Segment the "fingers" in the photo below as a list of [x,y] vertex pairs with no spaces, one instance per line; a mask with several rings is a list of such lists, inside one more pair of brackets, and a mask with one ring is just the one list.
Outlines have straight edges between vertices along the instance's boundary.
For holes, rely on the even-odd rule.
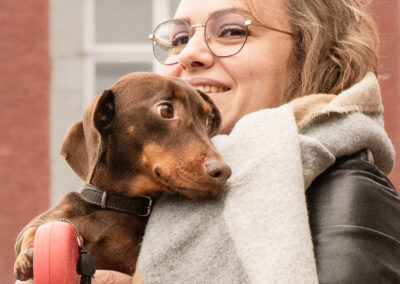
[[34,283],[33,279],[29,279],[31,280],[23,281],[18,280],[14,283],[17,284],[34,284]]
[[114,271],[108,270],[97,270],[94,276],[94,278],[92,282],[94,284],[131,284],[133,280],[133,278],[129,275]]

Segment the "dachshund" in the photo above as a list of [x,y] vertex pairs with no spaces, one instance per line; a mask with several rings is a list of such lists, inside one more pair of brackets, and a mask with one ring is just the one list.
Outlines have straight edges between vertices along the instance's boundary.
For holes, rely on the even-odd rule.
[[122,77],[112,87],[93,99],[91,103],[85,111],[82,119],[71,127],[62,145],[61,153],[73,170],[85,183],[82,192],[69,192],[56,205],[32,220],[18,235],[15,246],[17,258],[14,267],[14,273],[17,279],[24,280],[33,278],[33,257],[35,232],[40,225],[54,220],[67,219],[72,222],[83,239],[84,247],[93,255],[97,269],[110,269],[129,274],[134,274],[141,241],[154,200],[162,194],[181,194],[191,199],[215,197],[221,195],[227,180],[231,173],[231,169],[223,160],[209,139],[218,132],[221,122],[221,115],[211,99],[182,80],[150,73],[131,73]]

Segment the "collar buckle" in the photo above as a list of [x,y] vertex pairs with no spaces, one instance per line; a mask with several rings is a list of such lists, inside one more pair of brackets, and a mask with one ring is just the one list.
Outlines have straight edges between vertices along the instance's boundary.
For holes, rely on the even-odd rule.
[[106,208],[107,196],[107,191],[102,191],[101,202],[100,206],[101,206],[102,209],[106,209],[107,207]]
[[139,196],[145,198],[149,199],[148,200],[147,211],[145,214],[137,214],[137,216],[144,217],[148,217],[150,215],[151,211],[152,207],[151,209],[153,201],[152,198],[151,198],[147,196]]

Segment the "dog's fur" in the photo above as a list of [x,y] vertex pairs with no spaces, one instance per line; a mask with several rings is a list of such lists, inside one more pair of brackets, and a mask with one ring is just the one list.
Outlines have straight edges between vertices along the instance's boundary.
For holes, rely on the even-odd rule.
[[[230,174],[230,169],[223,161],[210,141],[210,137],[217,132],[221,122],[220,114],[210,99],[204,94],[193,89],[190,85],[179,80],[148,73],[132,73],[123,77],[109,89],[94,99],[85,112],[82,120],[73,125],[66,137],[61,151],[68,163],[80,178],[102,190],[112,191],[129,196],[143,195],[155,198],[162,193],[179,193],[191,198],[217,196],[222,192],[225,183]],[[84,245],[94,256],[97,269],[110,269],[129,274],[134,274],[137,257],[147,220],[146,218],[104,209],[91,205],[82,200],[77,192],[67,194],[57,205],[32,220],[18,235],[15,247],[17,258],[14,267],[16,277],[21,280],[32,279],[34,236],[39,225],[65,217],[73,222],[84,239]],[[162,117],[159,105],[172,105],[174,112],[174,117]]]

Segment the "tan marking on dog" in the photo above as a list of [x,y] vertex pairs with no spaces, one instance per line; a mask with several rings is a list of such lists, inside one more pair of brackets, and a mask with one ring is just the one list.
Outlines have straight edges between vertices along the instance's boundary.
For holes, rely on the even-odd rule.
[[173,168],[172,162],[176,160],[176,156],[172,150],[154,143],[150,143],[152,144],[145,145],[143,148],[142,160],[143,164],[147,165],[150,169],[154,166],[152,161],[157,161],[157,165],[159,165],[165,167],[169,167]]
[[186,97],[186,96],[185,92],[181,89],[180,88],[176,90],[175,93],[176,97],[179,99],[185,99]]
[[134,136],[135,129],[134,125],[132,125],[127,128],[127,132],[130,136]]
[[[207,156],[206,152],[207,146],[197,142],[192,142],[184,147],[180,147],[178,151],[161,146],[157,144],[152,144],[146,145],[143,149],[143,155],[141,160],[145,168],[144,174],[135,178],[130,184],[132,190],[135,190],[137,184],[141,185],[141,194],[144,195],[148,192],[154,192],[156,188],[160,191],[169,192],[168,186],[173,185],[173,191],[177,190],[174,186],[187,189],[183,193],[191,198],[197,198],[201,196],[214,196],[220,193],[213,185],[210,189],[210,178],[203,170],[203,164]],[[156,177],[154,172],[155,168],[159,168],[166,179],[168,180],[166,185],[163,181]],[[219,158],[216,152],[214,157]]]
[[143,152],[141,160],[146,170],[150,172],[153,176],[154,174],[153,172],[156,167],[160,168],[163,173],[173,178],[175,174],[176,166],[175,162],[179,160],[179,157],[184,157],[180,155],[181,149],[170,149],[159,145],[154,143],[147,145],[143,147]]
[[154,193],[160,191],[160,192],[164,190],[164,186],[158,182],[155,178],[156,177],[146,175],[142,174],[144,175],[139,175],[134,178],[130,183],[130,189],[129,194],[133,196],[150,194],[154,195]]
[[[152,144],[148,144],[143,147],[143,158],[147,159],[147,161],[151,161],[153,156],[156,155],[160,156],[161,155],[165,155],[168,151],[169,153],[168,149],[155,143],[150,143]],[[158,160],[158,157],[157,158]]]
[[211,111],[211,107],[209,103],[205,102],[202,103],[202,108],[205,113],[210,113]]

